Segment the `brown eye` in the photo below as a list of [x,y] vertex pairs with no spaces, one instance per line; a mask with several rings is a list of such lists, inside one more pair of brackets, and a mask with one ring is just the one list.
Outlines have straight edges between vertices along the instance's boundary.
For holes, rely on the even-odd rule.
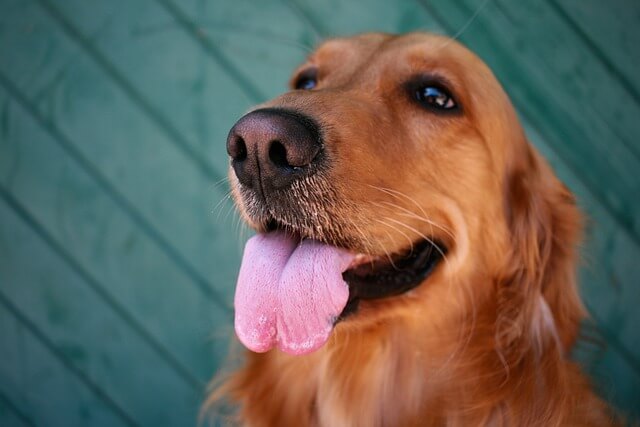
[[295,81],[294,85],[294,89],[299,90],[309,90],[314,89],[317,85],[317,69],[313,68],[304,71],[300,73],[300,74]]
[[421,104],[429,108],[432,108],[440,110],[451,110],[457,108],[457,105],[453,98],[448,91],[440,87],[430,85],[428,86],[420,87],[416,90],[415,95],[416,100]]

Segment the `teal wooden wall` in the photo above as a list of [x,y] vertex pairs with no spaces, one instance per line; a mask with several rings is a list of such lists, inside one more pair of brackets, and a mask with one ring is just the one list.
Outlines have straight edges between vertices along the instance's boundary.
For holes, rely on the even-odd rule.
[[283,92],[290,70],[302,60],[307,48],[323,37],[373,30],[396,32],[423,29],[457,36],[489,63],[515,102],[532,142],[549,158],[563,180],[575,191],[590,220],[581,273],[584,296],[594,319],[584,330],[594,340],[582,342],[577,353],[606,397],[632,417],[640,418],[640,196],[640,2],[623,0],[398,0],[281,0],[0,0],[0,426],[194,426],[207,381],[222,364],[232,337],[232,294],[245,231],[240,225],[227,198],[225,140],[228,129],[249,106]]

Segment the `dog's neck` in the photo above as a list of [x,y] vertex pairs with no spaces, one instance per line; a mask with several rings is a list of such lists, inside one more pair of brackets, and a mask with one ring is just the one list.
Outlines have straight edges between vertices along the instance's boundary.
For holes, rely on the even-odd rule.
[[435,329],[428,331],[429,326],[400,322],[382,322],[370,328],[337,327],[331,339],[323,349],[303,357],[291,356],[275,351],[265,354],[249,353],[247,366],[228,383],[226,392],[240,401],[243,421],[249,425],[338,426],[342,425],[387,426],[471,425],[481,419],[486,421],[482,425],[536,425],[540,419],[528,419],[543,413],[550,419],[566,419],[571,414],[556,414],[563,409],[581,407],[581,413],[587,420],[590,413],[601,413],[588,407],[601,409],[602,403],[591,395],[570,396],[571,383],[585,381],[576,367],[564,358],[543,306],[540,316],[539,336],[532,337],[532,345],[515,366],[509,366],[505,358],[496,352],[493,309],[488,302],[477,310],[473,328],[466,331],[447,330],[443,325],[430,325]]

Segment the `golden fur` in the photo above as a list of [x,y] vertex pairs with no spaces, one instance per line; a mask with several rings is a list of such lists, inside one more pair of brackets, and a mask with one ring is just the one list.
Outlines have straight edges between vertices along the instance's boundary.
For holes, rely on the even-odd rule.
[[[315,210],[323,228],[310,227],[303,219],[291,225],[304,235],[378,257],[401,251],[423,236],[446,243],[448,255],[422,285],[401,296],[361,303],[357,313],[337,325],[328,343],[317,352],[303,356],[292,356],[273,350],[264,354],[247,353],[244,367],[230,375],[210,400],[224,396],[239,405],[239,422],[252,426],[604,426],[613,422],[606,406],[591,390],[587,379],[567,356],[585,313],[576,288],[576,249],[581,233],[581,218],[571,192],[557,179],[547,163],[528,142],[511,103],[491,71],[479,58],[456,42],[440,36],[414,33],[402,36],[367,34],[324,42],[294,74],[315,66],[320,82],[315,90],[289,92],[259,107],[285,107],[311,116],[321,125],[332,166],[330,173],[312,182],[313,186],[299,191],[305,195],[317,187],[328,188],[322,197],[307,196],[297,215],[304,218],[307,210]],[[423,110],[407,97],[401,83],[417,73],[431,73],[447,81],[463,111],[456,115],[439,115]],[[235,198],[248,223],[260,231],[262,226],[250,216],[234,175],[230,174]]]

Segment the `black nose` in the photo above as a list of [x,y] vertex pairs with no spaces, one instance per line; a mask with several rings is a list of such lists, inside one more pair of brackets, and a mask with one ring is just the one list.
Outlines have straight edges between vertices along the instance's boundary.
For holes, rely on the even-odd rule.
[[253,111],[242,117],[231,129],[227,141],[227,151],[232,159],[232,166],[240,182],[247,187],[266,192],[276,189],[281,189],[291,185],[296,180],[310,175],[316,170],[321,157],[322,147],[319,129],[314,120],[295,111],[271,108],[266,108]]

